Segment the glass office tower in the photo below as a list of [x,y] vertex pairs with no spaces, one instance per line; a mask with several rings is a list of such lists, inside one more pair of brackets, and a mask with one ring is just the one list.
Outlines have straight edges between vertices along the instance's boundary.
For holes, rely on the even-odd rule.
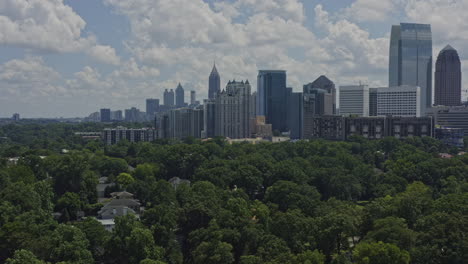
[[461,73],[461,64],[459,56],[457,52],[454,48],[448,45],[439,53],[436,63],[435,80],[435,94],[434,98],[435,102],[435,105],[457,106],[461,104],[461,82],[462,78]]
[[432,39],[431,26],[427,24],[401,23],[402,24],[392,26],[390,43],[389,78],[389,87],[405,85],[418,86],[421,88],[421,109],[424,114],[426,109],[432,107]]
[[390,47],[389,58],[389,87],[394,87],[399,86],[400,81],[399,80],[399,55],[401,35],[401,33],[400,35],[401,29],[400,25],[393,25],[391,31]]
[[287,100],[286,77],[286,71],[280,70],[260,70],[258,75],[257,84],[257,116],[264,116],[267,124],[271,124],[273,129],[282,132],[287,131]]

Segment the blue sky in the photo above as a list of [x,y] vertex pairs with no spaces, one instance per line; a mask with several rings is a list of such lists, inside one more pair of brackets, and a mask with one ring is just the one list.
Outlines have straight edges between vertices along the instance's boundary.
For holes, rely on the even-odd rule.
[[449,44],[457,48],[463,63],[463,73],[468,71],[468,24],[464,10],[468,10],[468,1],[460,0],[226,0],[1,0],[0,5],[0,116],[7,117],[18,111],[24,117],[64,117],[85,116],[103,107],[123,109],[135,106],[143,110],[145,98],[162,98],[163,89],[174,89],[179,81],[185,87],[187,101],[190,89],[196,90],[199,101],[207,96],[207,78],[215,59],[224,85],[230,79],[249,79],[255,88],[256,73],[259,69],[272,68],[288,70],[288,85],[300,92],[302,86],[324,73],[338,85],[366,83],[372,86],[386,86],[388,77],[388,38],[391,25],[401,22],[431,23],[433,29],[434,61],[440,49]]

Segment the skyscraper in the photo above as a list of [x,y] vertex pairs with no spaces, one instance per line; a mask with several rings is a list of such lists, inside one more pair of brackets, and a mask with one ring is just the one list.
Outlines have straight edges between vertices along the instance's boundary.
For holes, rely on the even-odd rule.
[[133,107],[129,109],[125,109],[125,121],[128,122],[140,122],[141,120],[141,114],[140,110],[134,107]]
[[18,113],[14,113],[12,117],[12,120],[15,121],[19,121],[20,119],[20,114]]
[[196,91],[192,90],[190,93],[190,103],[191,105],[195,105],[196,103]]
[[112,111],[111,114],[111,120],[114,121],[122,121],[123,119],[123,117],[122,110],[115,110],[117,111]]
[[340,86],[340,94],[339,98],[340,106],[340,114],[345,116],[349,116],[354,115],[352,116],[369,117],[369,87],[366,85],[360,85],[358,86]]
[[[303,88],[304,100],[310,102],[304,104],[310,104],[315,105],[311,108],[313,115],[333,115],[336,111],[335,107],[336,105],[335,95],[336,93],[333,82],[329,81],[325,76],[325,79],[317,79],[315,82],[304,85]],[[322,81],[322,84],[327,83],[333,86],[324,85],[320,85],[320,81]]]
[[146,99],[146,112],[147,116],[151,119],[153,119],[157,111],[158,113],[159,109],[159,99]]
[[435,105],[456,106],[461,104],[461,64],[460,59],[456,50],[449,45],[448,45],[439,53],[436,64],[435,79]]
[[385,116],[408,117],[420,117],[421,113],[420,114],[421,106],[420,108],[421,99],[419,86],[401,86],[397,87],[369,88],[369,116]]
[[216,113],[216,103],[215,99],[206,99],[205,98],[203,107],[204,111],[204,120],[203,137],[206,138],[211,138],[215,137],[215,133]]
[[333,94],[324,89],[318,88],[313,87],[312,83],[303,86],[303,92],[301,108],[302,112],[302,118],[301,137],[310,139],[312,136],[314,128],[314,121],[316,117],[323,116],[329,116],[333,115]]
[[111,110],[109,109],[100,109],[100,121],[103,122],[110,122],[111,120]]
[[177,138],[181,139],[183,138],[190,137],[201,138],[202,134],[204,120],[203,119],[203,108],[197,108],[193,109],[189,108],[181,108],[179,109],[174,109],[164,113],[162,118],[167,120],[166,122],[162,122],[160,129],[162,132],[160,137],[167,138]]
[[421,114],[425,113],[427,108],[432,107],[432,39],[431,26],[427,24],[400,23],[402,24],[392,26],[390,43],[389,78],[389,86],[392,87],[404,85],[419,86],[421,89]]
[[287,124],[290,134],[290,139],[302,139],[303,115],[303,93],[299,92],[293,92],[293,88],[287,88]]
[[265,116],[267,124],[272,124],[272,129],[282,132],[287,131],[287,100],[286,77],[286,71],[280,70],[260,70],[258,74],[257,83],[257,116]]
[[216,96],[215,111],[216,118],[215,119],[215,135],[218,136],[228,137],[233,139],[244,138],[248,138],[251,136],[250,123],[250,109],[251,87],[248,81],[244,82],[229,81],[226,87],[226,90],[221,92]]
[[167,108],[173,107],[174,105],[174,91],[171,89],[169,92],[166,88],[165,90],[164,95],[164,106]]
[[330,79],[323,75],[322,75],[313,82],[307,85],[311,88],[319,88],[325,90],[330,94],[330,98],[332,99],[332,104],[330,105],[326,105],[325,107],[326,109],[324,114],[328,115],[332,115],[336,114],[336,88],[334,82],[330,80]]
[[214,63],[212,71],[209,77],[209,99],[214,99],[216,95],[216,94],[220,92],[220,76],[218,72],[215,64]]
[[183,88],[180,83],[179,83],[177,87],[175,92],[176,96],[176,107],[180,108],[185,106],[185,101],[184,96],[185,98],[185,93]]

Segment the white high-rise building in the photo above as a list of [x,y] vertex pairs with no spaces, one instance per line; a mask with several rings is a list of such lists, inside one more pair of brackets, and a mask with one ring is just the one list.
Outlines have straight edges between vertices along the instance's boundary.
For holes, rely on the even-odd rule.
[[369,87],[366,85],[359,85],[355,86],[339,86],[339,100],[340,114],[346,116],[354,115],[364,117],[369,117]]
[[232,139],[246,138],[250,138],[250,113],[251,87],[248,81],[244,82],[229,81],[228,85],[226,86],[226,90],[221,91],[215,98],[215,135],[218,136],[228,137]]
[[370,116],[387,116],[410,117],[421,117],[421,98],[420,94],[421,88],[417,86],[400,86],[398,87],[394,87],[370,88]]

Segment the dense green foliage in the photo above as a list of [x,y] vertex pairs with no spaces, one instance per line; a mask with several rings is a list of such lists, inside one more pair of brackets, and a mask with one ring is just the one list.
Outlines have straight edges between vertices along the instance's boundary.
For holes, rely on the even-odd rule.
[[[229,145],[222,138],[203,142],[193,139],[132,144],[124,142],[106,148],[100,141],[87,141],[75,136],[72,132],[98,130],[100,125],[90,124],[73,125],[61,124],[41,125],[25,124],[0,127],[0,137],[8,137],[0,145],[0,263],[102,263],[131,264],[192,263],[311,263],[380,263],[463,264],[468,258],[468,154],[446,159],[439,158],[438,153],[448,151],[440,142],[430,138],[413,138],[402,141],[391,138],[375,141],[355,138],[349,142],[335,142],[321,141]],[[105,176],[117,184],[115,190],[126,190],[134,194],[146,208],[139,219],[132,215],[117,218],[114,230],[108,233],[94,217],[101,206],[97,201],[96,186],[100,176]],[[167,181],[174,177],[191,180],[191,184],[174,186]],[[15,165],[7,160],[12,157],[21,157]],[[54,219],[53,212],[60,212],[60,217]],[[63,148],[70,149],[67,154],[60,153]],[[83,212],[87,216],[84,220],[79,216]]]

